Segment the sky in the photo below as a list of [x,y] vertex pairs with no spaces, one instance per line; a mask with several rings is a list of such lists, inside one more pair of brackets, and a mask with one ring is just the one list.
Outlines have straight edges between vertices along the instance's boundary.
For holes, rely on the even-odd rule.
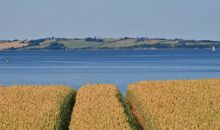
[[126,36],[131,37],[139,37],[144,36],[166,38],[176,38],[202,40],[220,40],[220,0],[0,0],[0,39],[10,40],[17,39],[32,39],[48,37],[64,37],[69,38],[91,37],[95,36],[100,37],[113,37],[117,38]]

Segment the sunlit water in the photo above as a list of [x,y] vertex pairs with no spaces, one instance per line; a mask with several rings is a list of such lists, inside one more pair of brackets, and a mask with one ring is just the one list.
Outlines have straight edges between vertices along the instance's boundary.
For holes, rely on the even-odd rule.
[[124,93],[128,84],[138,81],[145,80],[177,79],[184,79],[213,78],[220,77],[220,51],[211,52],[210,50],[153,50],[151,51],[147,50],[143,51],[137,50],[119,50],[85,51],[79,51],[6,51],[0,52],[0,84],[3,85],[30,84],[60,84],[72,86],[77,89],[82,85],[97,83],[101,83],[116,84]]

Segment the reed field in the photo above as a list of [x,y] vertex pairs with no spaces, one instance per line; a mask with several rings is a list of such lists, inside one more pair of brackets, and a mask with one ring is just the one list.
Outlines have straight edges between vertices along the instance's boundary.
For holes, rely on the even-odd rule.
[[0,87],[0,130],[28,130],[32,129],[36,130],[47,129],[61,129],[63,130],[68,129],[69,122],[71,113],[75,98],[76,91],[71,88],[62,86],[14,86],[10,87]]
[[189,130],[220,130],[220,79],[208,79],[206,80],[182,80],[160,81],[146,81],[130,84],[127,91],[126,98],[131,106],[132,110],[140,125],[145,129],[175,130],[179,129],[180,130],[184,129]]
[[126,130],[137,129],[137,125],[128,106],[127,106],[125,101],[123,97],[115,86],[111,85],[105,85],[101,84],[99,85],[88,85],[80,88],[78,92],[77,91],[76,102],[73,111],[70,126],[70,130]]

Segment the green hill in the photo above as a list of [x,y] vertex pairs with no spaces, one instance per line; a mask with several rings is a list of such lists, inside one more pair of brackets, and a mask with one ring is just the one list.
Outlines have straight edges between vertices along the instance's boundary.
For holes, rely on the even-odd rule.
[[[21,47],[17,48],[12,48],[14,49],[31,50],[61,50],[66,49],[64,50],[85,49],[141,49],[193,49],[209,49],[215,46],[215,48],[220,48],[220,41],[202,40],[192,40],[174,39],[152,38],[147,38],[143,37],[137,38],[131,38],[127,37],[121,38],[95,38],[97,37],[91,38],[92,37],[84,38],[57,38],[51,37],[53,38],[48,38],[32,40],[27,41],[28,45],[26,46]],[[8,49],[12,49],[10,48],[5,48]],[[10,41],[7,42],[10,43]]]

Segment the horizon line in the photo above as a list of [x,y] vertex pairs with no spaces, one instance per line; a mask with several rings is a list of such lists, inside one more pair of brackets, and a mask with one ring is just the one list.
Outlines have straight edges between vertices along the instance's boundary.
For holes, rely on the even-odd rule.
[[37,38],[31,38],[21,39],[17,38],[11,39],[0,39],[0,41],[27,41],[25,40],[29,41],[32,40],[45,39],[49,38],[54,39],[60,39],[58,38],[63,39],[61,38],[66,39],[83,39],[90,38],[105,39],[123,39],[127,38],[130,39],[145,38],[146,40],[149,39],[147,40],[153,39],[157,39],[172,40],[185,40],[189,41],[187,40],[191,41],[189,40],[200,41],[215,41],[220,42],[220,40],[216,40],[204,39],[189,39],[185,38],[187,39],[181,38],[172,38],[156,37],[148,37],[147,35],[145,36],[129,36],[113,37],[108,37],[96,36],[92,36],[76,37],[62,37],[52,36]]

